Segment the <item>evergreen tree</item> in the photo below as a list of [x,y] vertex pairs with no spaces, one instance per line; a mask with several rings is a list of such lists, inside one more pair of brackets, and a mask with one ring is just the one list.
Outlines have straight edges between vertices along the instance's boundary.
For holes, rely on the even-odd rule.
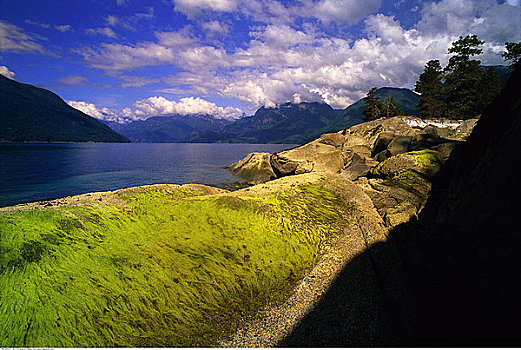
[[517,65],[521,60],[521,42],[517,43],[511,42],[506,42],[505,45],[506,50],[503,54],[502,52],[502,57],[507,61],[511,61],[510,67],[513,67]]
[[432,60],[426,63],[423,74],[420,74],[419,79],[415,85],[415,91],[419,93],[419,102],[416,106],[422,118],[438,118],[442,116],[446,109],[446,105],[442,97],[442,84],[443,72],[439,60]]
[[388,118],[394,117],[403,114],[401,107],[395,101],[393,96],[388,96],[384,99],[383,108],[383,113],[381,113],[381,116]]
[[484,72],[482,76],[480,98],[478,108],[481,111],[492,102],[495,97],[501,90],[501,82],[497,73],[492,67],[488,67]]
[[448,53],[454,53],[445,69],[446,74],[445,77],[446,86],[442,90],[446,96],[447,110],[447,116],[452,119],[467,119],[475,117],[481,113],[482,105],[480,101],[482,92],[483,70],[481,67],[481,62],[476,60],[470,60],[470,56],[477,55],[483,52],[480,47],[484,42],[478,39],[476,35],[468,35],[465,37],[461,37],[449,48]]
[[364,121],[368,121],[375,120],[381,117],[384,110],[384,107],[377,95],[378,89],[375,87],[369,91],[364,99],[364,107],[362,113],[364,116]]

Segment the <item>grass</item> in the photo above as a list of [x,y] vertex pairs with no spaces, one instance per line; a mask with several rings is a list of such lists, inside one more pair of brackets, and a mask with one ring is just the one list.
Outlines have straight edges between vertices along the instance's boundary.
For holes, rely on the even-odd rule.
[[139,190],[127,195],[127,204],[122,210],[105,204],[19,212],[0,217],[0,347],[175,347],[212,346],[218,338],[231,334],[242,318],[253,313],[266,303],[280,300],[286,296],[293,286],[316,262],[320,243],[330,235],[341,233],[345,223],[344,206],[338,194],[317,185],[306,185],[289,192],[282,192],[266,197],[241,197],[230,195],[203,197],[197,191]]

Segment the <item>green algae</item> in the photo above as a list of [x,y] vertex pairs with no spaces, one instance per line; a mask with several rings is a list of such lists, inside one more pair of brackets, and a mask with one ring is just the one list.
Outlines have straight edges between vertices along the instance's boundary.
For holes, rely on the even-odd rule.
[[440,163],[435,151],[427,150],[422,150],[420,151],[416,151],[405,153],[412,157],[416,165],[417,166],[423,169],[435,169]]
[[346,220],[344,203],[336,193],[316,185],[308,185],[264,197],[227,195],[204,197],[197,191],[175,190],[138,190],[128,192],[126,208],[98,204],[80,207],[25,211],[0,217],[0,345],[4,347],[144,347],[211,346],[217,338],[229,335],[240,322],[241,318],[251,314],[267,302],[275,302],[286,296],[296,281],[309,271],[318,258],[319,244],[330,236],[341,233]]
[[425,187],[428,182],[421,174],[413,170],[406,170],[391,178],[386,179],[381,183],[384,185],[396,188],[401,188],[407,191],[417,194],[421,195],[421,189]]

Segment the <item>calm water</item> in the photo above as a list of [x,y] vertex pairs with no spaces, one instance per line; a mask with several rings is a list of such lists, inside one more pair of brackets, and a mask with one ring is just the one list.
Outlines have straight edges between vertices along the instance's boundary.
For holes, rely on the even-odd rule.
[[105,191],[140,185],[160,183],[173,183],[177,184],[196,183],[214,185],[233,183],[240,180],[221,167],[240,160],[251,152],[275,152],[293,147],[293,145],[239,144],[137,144],[87,143],[66,143],[62,144],[0,144],[0,207],[34,201],[46,200],[95,191]]

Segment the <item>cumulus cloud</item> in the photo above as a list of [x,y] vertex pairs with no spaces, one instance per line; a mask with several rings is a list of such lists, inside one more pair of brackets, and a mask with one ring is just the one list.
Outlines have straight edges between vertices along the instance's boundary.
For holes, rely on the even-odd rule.
[[[381,6],[380,0],[362,2],[351,0],[305,0],[289,5],[273,0],[260,1],[254,0],[238,5],[238,0],[174,0],[175,9],[192,18],[211,12],[219,14],[200,25],[203,32],[228,32],[226,22],[255,15],[256,23],[250,27],[249,38],[235,47],[225,49],[194,35],[195,29],[189,26],[177,31],[155,33],[155,40],[132,45],[104,44],[96,48],[88,48],[78,51],[91,66],[110,72],[125,72],[148,66],[171,65],[176,73],[161,80],[169,85],[160,91],[180,94],[213,95],[245,101],[253,109],[263,105],[271,106],[288,101],[324,101],[336,108],[343,108],[361,98],[371,87],[394,86],[412,87],[427,61],[439,58],[444,65],[448,59],[447,50],[458,36],[474,33],[487,42],[484,53],[480,58],[484,64],[497,64],[502,62],[501,54],[504,41],[521,41],[521,8],[509,2],[499,3],[494,0],[442,0],[424,4],[417,14],[421,17],[417,24],[406,28],[395,17],[379,13],[370,15]],[[139,111],[161,113],[182,109],[182,105],[190,106],[192,111],[205,104],[197,100],[175,102],[158,97],[140,101]],[[365,17],[362,26],[362,37],[352,40],[324,29],[324,25],[355,23]],[[127,77],[126,86],[134,86]],[[135,87],[142,83],[136,78]]]
[[235,119],[244,115],[244,113],[241,109],[228,106],[224,107],[217,106],[216,104],[197,97],[192,97],[182,98],[178,101],[169,100],[161,96],[155,96],[150,98],[134,101],[133,108],[127,107],[120,111],[103,107],[99,107],[92,103],[81,101],[66,101],[69,105],[96,119],[121,123],[127,123],[134,120],[144,120],[151,116],[179,114],[180,115],[189,115],[200,114],[209,115],[219,119],[226,119],[230,120]]
[[47,54],[47,52],[41,44],[37,43],[37,38],[28,34],[21,28],[5,21],[0,20],[0,51],[15,52],[15,53],[24,52],[29,52],[36,53]]
[[200,98],[189,97],[180,99],[179,102],[168,100],[161,96],[156,96],[145,99],[136,101],[133,105],[136,107],[135,114],[139,116],[165,115],[172,114],[188,115],[195,114],[207,114],[219,119],[234,119],[243,115],[244,114],[241,109],[230,107],[220,107],[213,103]]
[[8,67],[4,66],[0,66],[0,74],[11,79],[15,79],[15,73],[9,70]]
[[213,20],[209,21],[203,21],[201,24],[201,28],[207,33],[207,37],[211,37],[222,36],[226,35],[229,31],[229,25],[217,20]]
[[114,110],[111,110],[105,107],[101,108],[98,107],[94,104],[83,101],[66,101],[70,106],[94,118],[101,120],[118,122],[122,123],[128,121],[127,118],[124,118],[121,113]]

